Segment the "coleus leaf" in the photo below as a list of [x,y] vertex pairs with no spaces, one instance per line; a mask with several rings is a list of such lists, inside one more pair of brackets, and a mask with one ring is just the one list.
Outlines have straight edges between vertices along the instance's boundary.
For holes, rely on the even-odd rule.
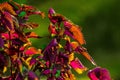
[[54,26],[51,22],[48,28],[49,31],[51,35],[56,35],[57,33],[57,31],[55,25]]
[[66,31],[67,29],[67,32],[65,34],[69,36],[77,41],[82,45],[86,43],[85,41],[82,33],[81,30],[78,25],[76,25],[69,21],[64,21],[64,26]]
[[58,77],[56,80],[64,80],[62,77]]
[[63,74],[62,72],[62,77],[65,79],[59,79],[62,80],[76,80],[76,79],[73,73],[69,70],[68,72]]
[[45,16],[44,12],[38,11],[30,11],[32,12],[28,12],[27,15],[27,16],[35,14],[38,15],[40,15],[43,19]]
[[11,14],[5,11],[6,12],[2,12],[1,19],[2,24],[9,30],[7,31],[14,31],[14,26]]
[[84,39],[83,35],[81,31],[78,27],[79,26],[73,26],[69,29],[70,31],[71,32],[72,32],[75,40],[76,40],[82,45],[86,43]]
[[22,52],[26,49],[27,49],[28,46],[31,46],[31,42],[28,42],[26,43],[22,46],[21,46],[19,50]]
[[70,29],[65,29],[64,34],[68,36],[69,36],[74,39],[73,33],[68,30]]
[[24,42],[19,39],[13,39],[12,41],[11,39],[12,45],[17,46],[23,46],[24,44]]
[[88,77],[92,80],[111,80],[110,74],[109,71],[105,68],[97,67],[93,69],[88,72]]
[[52,16],[56,15],[56,13],[53,8],[50,8],[48,12],[50,16]]
[[75,42],[72,42],[70,43],[74,51],[78,52],[79,53],[85,57],[87,59],[94,65],[97,65],[93,59],[87,51],[86,48],[83,47],[78,44],[80,43],[73,41]]
[[74,41],[69,43],[71,44],[71,45],[74,51],[78,46],[80,46],[78,42]]
[[74,53],[72,53],[68,55],[69,60],[69,64],[73,59],[74,61]]
[[15,30],[18,35],[20,40],[27,43],[28,42],[28,38],[26,37],[25,32],[24,34],[21,30],[17,29]]
[[48,17],[53,24],[59,23],[57,24],[60,25],[60,23],[66,20],[66,19],[63,15],[59,14],[58,14],[53,10],[55,9],[50,8],[48,12]]
[[94,65],[97,65],[93,59],[86,50],[85,52],[81,52],[82,55],[87,59]]
[[5,53],[10,56],[17,55],[18,51],[18,49],[17,49],[13,46],[8,45],[6,49],[3,51],[7,52]]
[[1,49],[4,45],[4,41],[1,37],[0,39],[0,47]]
[[35,23],[29,22],[30,23],[19,24],[24,28],[33,29],[39,26],[39,25]]
[[73,75],[75,74],[70,73],[72,74],[68,74],[70,75],[70,79],[72,80],[76,80],[75,76]]
[[30,57],[24,57],[26,58],[22,57],[21,59],[24,65],[27,66],[27,67],[29,71],[32,67],[30,64],[30,60],[32,59],[31,55]]
[[51,70],[49,69],[47,69],[42,72],[44,75],[47,75],[51,73]]
[[1,3],[0,6],[0,10],[3,12],[7,12],[11,14],[12,15],[16,15],[16,14],[13,8],[8,2],[3,2],[5,3]]
[[18,73],[15,79],[16,80],[24,80],[24,78],[21,73]]
[[21,73],[22,73],[23,69],[22,71],[23,66],[21,60],[19,59],[17,59],[16,62],[18,64],[18,68]]
[[69,41],[66,41],[65,50],[69,52],[70,54],[72,51],[72,47]]
[[87,69],[81,62],[78,58],[75,58],[74,60],[70,62],[70,66],[78,73],[81,74],[82,72],[87,70]]
[[9,40],[18,38],[18,34],[17,33],[13,33],[9,35],[9,33],[3,33],[1,34],[4,39]]
[[58,43],[56,39],[57,38],[51,40],[51,41],[44,50],[43,52],[44,52],[52,48],[53,47],[57,46],[58,44]]
[[[75,76],[69,71],[67,73],[65,72],[65,73],[62,73],[62,78],[60,80],[76,80]],[[63,79],[62,78],[63,78]]]
[[27,11],[34,11],[35,9],[35,7],[28,5],[24,4],[20,7],[22,7],[22,10]]
[[67,55],[64,53],[60,52],[58,58],[57,62],[61,62],[60,63],[65,65],[68,64],[69,60],[68,55]]
[[39,80],[35,73],[31,71],[29,71],[28,74],[28,80]]
[[34,64],[38,61],[34,58],[33,57],[30,61],[30,65],[29,63],[30,66],[36,65]]
[[38,51],[35,47],[31,47],[29,48],[25,51],[25,55],[28,55],[31,56],[29,55],[40,54],[41,52],[42,51],[38,49]]
[[40,38],[40,36],[39,36],[34,32],[27,32],[26,34],[27,38]]
[[44,54],[43,59],[47,60],[45,61],[49,60],[50,62],[54,62],[55,55],[57,50],[54,50],[58,44],[56,37],[55,39],[52,39],[51,41],[47,46],[42,52]]
[[22,11],[25,11],[19,14],[22,16],[25,16],[26,13],[26,16],[34,15],[34,14],[42,16],[43,19],[45,17],[44,12],[38,11],[35,10],[37,9],[32,6],[26,5],[25,4],[21,6]]

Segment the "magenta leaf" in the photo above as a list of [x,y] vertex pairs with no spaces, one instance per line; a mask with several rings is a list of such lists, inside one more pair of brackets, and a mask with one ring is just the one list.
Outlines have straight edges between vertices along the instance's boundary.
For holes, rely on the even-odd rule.
[[97,67],[93,69],[88,72],[88,77],[92,80],[111,80],[110,74],[108,70],[104,68]]
[[78,73],[81,74],[82,72],[87,70],[87,69],[81,62],[78,58],[74,58],[76,59],[70,62],[70,66]]
[[53,8],[50,8],[48,12],[50,15],[54,15],[56,13]]
[[28,80],[38,80],[38,78],[34,72],[30,71],[28,73]]

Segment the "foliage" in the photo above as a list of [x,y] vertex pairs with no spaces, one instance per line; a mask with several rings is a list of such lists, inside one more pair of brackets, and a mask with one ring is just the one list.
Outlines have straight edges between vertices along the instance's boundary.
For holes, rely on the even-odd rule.
[[[40,11],[37,11],[33,6],[25,5],[26,4],[21,5],[17,3],[12,1],[8,1],[0,4],[0,62],[3,64],[0,64],[0,76],[1,80],[22,80],[26,79],[31,80],[37,80],[41,78],[42,76],[46,76],[48,80],[76,80],[75,76],[72,73],[71,69],[74,69],[78,74],[82,74],[83,72],[87,70],[87,69],[78,58],[78,57],[74,56],[74,54],[78,54],[82,55],[88,60],[96,67],[97,65],[87,51],[87,49],[83,47],[83,43],[84,45],[85,43],[84,37],[79,26],[75,24],[64,16],[55,12],[51,7],[48,12],[48,17],[50,21],[49,27],[48,28],[48,32],[49,30],[51,40],[49,44],[43,49],[38,49],[33,46],[32,45],[32,41],[31,43],[30,38],[43,38],[34,32],[28,31],[35,28],[39,25],[33,22],[28,22],[29,18],[29,16],[34,15],[39,15],[43,18],[45,17],[44,13]],[[88,77],[89,76],[91,80],[95,80],[99,79],[102,80],[106,80],[104,79],[110,80],[110,76],[109,72],[105,69],[98,67],[88,73]],[[28,29],[27,33],[26,29]]]

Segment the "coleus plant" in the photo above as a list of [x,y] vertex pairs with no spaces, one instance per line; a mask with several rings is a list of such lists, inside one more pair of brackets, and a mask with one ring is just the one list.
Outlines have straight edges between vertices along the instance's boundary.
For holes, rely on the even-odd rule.
[[[78,57],[74,56],[74,54],[82,55],[94,65],[96,67],[93,69],[88,71],[88,77],[92,80],[111,80],[109,72],[107,69],[99,67],[92,58],[87,51],[88,50],[82,46],[86,43],[85,42],[84,37],[79,26],[75,24],[64,16],[55,12],[54,9],[50,8],[48,12],[48,17],[50,21],[50,23],[48,27],[48,32],[49,30],[51,40],[49,44],[43,49],[38,49],[33,46],[32,45],[32,41],[31,43],[30,38],[42,38],[34,32],[29,31],[30,28],[30,30],[35,28],[39,25],[33,22],[28,22],[29,18],[29,16],[34,15],[39,15],[43,17],[45,16],[43,12],[39,11],[38,11],[32,6],[27,5],[23,4],[22,5],[17,3],[13,1],[9,1],[0,4],[0,80],[26,80],[24,79],[33,80],[40,80],[42,76],[46,76],[47,80],[76,80],[75,76],[74,75],[70,69],[74,69],[78,74],[82,74],[84,71],[88,70],[88,68],[84,66]],[[24,31],[27,29],[28,29],[28,31]]]

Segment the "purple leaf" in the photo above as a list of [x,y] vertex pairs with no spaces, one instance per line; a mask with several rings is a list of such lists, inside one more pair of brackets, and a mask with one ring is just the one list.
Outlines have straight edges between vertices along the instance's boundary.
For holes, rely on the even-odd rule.
[[38,78],[34,72],[30,71],[29,70],[28,76],[28,80],[38,80]]
[[69,60],[68,59],[68,55],[67,55],[64,53],[60,52],[58,58],[57,62],[60,62],[62,66],[64,63],[66,65],[67,64]]
[[16,77],[16,80],[24,80],[23,76],[19,73],[18,73]]
[[64,34],[69,36],[74,39],[73,33],[71,32],[66,28]]
[[32,58],[30,61],[30,65],[33,65],[37,62],[35,58]]
[[51,73],[50,69],[46,69],[48,70],[44,70],[43,73],[45,75],[47,75]]
[[72,51],[72,47],[69,41],[66,41],[65,49],[67,52],[68,50],[70,54]]
[[4,46],[4,41],[1,37],[0,40],[0,48]]
[[[58,44],[57,40],[55,39],[53,39],[44,50],[42,53],[44,53],[44,59],[46,60],[50,60],[48,61],[53,62],[55,57],[56,52],[55,48]],[[53,48],[54,48],[54,49],[53,50]]]

